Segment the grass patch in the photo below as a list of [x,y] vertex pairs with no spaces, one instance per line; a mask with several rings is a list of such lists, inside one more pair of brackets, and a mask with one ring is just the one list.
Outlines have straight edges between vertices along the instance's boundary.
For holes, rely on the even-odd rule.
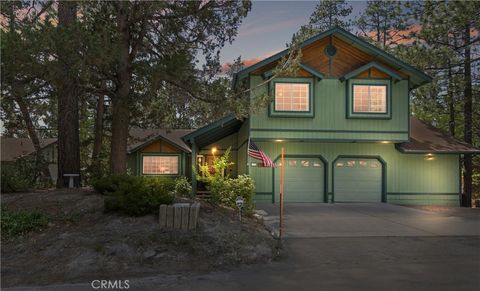
[[1,232],[2,238],[7,239],[17,237],[33,231],[38,231],[47,227],[50,219],[46,214],[40,212],[34,211],[9,211],[5,208],[2,208],[1,215]]

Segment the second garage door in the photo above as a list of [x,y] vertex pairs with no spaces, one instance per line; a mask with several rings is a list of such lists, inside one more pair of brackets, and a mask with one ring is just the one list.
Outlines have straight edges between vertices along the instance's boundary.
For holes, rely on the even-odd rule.
[[382,202],[382,164],[376,159],[347,158],[343,158],[336,161],[334,165],[334,202]]
[[[296,158],[290,157],[285,159],[285,191],[284,202],[324,202],[324,173],[325,169],[322,161],[318,158]],[[281,170],[280,163],[276,163],[279,165],[275,169],[275,186],[275,202],[279,202],[280,174]]]

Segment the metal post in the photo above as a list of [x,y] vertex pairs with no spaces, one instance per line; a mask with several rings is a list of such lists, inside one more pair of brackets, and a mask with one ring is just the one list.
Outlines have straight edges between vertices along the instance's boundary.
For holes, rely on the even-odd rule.
[[281,240],[283,233],[283,222],[284,194],[284,167],[285,163],[284,158],[284,146],[282,142],[281,157],[281,168],[280,187],[280,223],[279,236]]
[[194,197],[196,196],[197,192],[197,186],[196,171],[198,171],[197,164],[197,146],[194,140],[192,138],[191,142],[192,146],[191,159],[191,163],[192,171],[191,175],[192,185],[192,189]]

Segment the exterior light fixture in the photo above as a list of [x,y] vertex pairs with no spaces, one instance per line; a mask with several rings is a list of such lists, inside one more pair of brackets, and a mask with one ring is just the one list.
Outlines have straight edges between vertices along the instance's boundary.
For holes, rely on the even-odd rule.
[[216,147],[212,147],[211,151],[214,156],[217,151],[217,148]]
[[381,144],[389,144],[392,142],[390,141],[380,141]]
[[435,159],[434,155],[430,153],[428,154],[426,154],[424,159],[428,161],[431,161]]
[[276,139],[275,142],[284,142],[284,140],[280,139]]

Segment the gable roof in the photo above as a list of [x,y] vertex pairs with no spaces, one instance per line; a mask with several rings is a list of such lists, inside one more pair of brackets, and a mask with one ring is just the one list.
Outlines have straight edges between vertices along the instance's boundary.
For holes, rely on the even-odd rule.
[[371,68],[374,68],[388,75],[394,79],[397,80],[401,80],[402,78],[401,76],[391,70],[380,64],[376,62],[370,62],[346,74],[342,77],[339,79],[343,80],[341,81],[350,79],[367,70]]
[[[402,61],[390,54],[378,48],[364,40],[345,30],[339,27],[335,27],[324,32],[318,34],[306,40],[299,45],[301,49],[319,40],[331,35],[334,35],[347,42],[352,46],[375,56],[375,58],[388,64],[397,70],[403,72],[409,76],[411,89],[413,89],[427,83],[431,82],[432,78],[420,70]],[[241,70],[234,75],[234,84],[238,79],[242,79],[252,72],[266,65],[279,60],[283,57],[288,54],[289,50],[286,49],[255,64]]]
[[239,120],[232,114],[226,116],[203,127],[191,132],[190,134],[184,136],[182,139],[186,142],[193,144],[193,142],[199,147],[201,148],[217,141],[238,131],[242,125],[244,121]]
[[476,154],[480,153],[480,149],[446,134],[439,129],[425,123],[415,117],[410,117],[410,126],[411,130],[410,137],[410,142],[402,143],[396,145],[398,150],[404,153],[445,153],[468,154]]
[[192,151],[190,149],[181,138],[183,137],[194,130],[188,129],[179,129],[171,130],[167,131],[166,129],[152,129],[132,128],[129,133],[130,135],[127,146],[127,152],[130,153],[134,152],[160,139],[162,139],[172,144],[182,150],[188,153]]
[[[13,162],[22,157],[27,156],[35,152],[34,146],[30,138],[19,138],[1,137],[1,156],[0,160],[3,162]],[[40,145],[42,149],[56,143],[58,139],[54,138],[48,138],[46,139],[40,139]]]

